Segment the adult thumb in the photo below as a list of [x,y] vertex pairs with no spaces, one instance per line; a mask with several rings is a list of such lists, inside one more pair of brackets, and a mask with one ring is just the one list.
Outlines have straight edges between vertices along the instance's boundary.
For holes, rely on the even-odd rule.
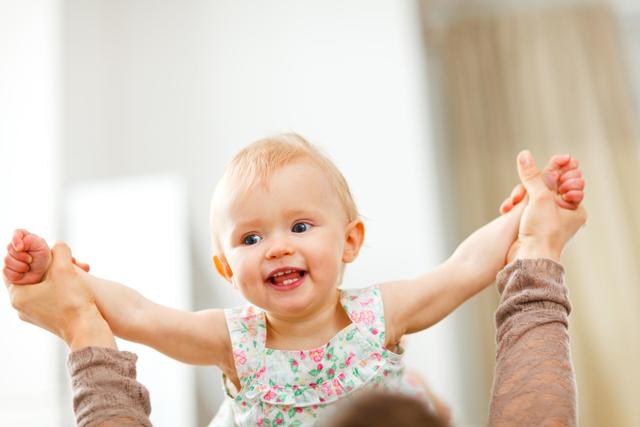
[[59,266],[73,263],[72,262],[72,257],[71,250],[68,245],[62,242],[56,242],[51,250],[53,258],[52,262],[52,266]]
[[517,157],[517,165],[519,177],[531,198],[534,198],[543,193],[549,191],[544,182],[540,171],[537,167],[534,158],[528,150],[524,150],[519,153]]

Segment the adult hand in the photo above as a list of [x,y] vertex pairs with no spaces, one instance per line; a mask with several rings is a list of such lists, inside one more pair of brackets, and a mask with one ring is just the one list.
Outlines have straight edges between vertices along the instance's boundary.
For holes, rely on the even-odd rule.
[[96,306],[94,296],[87,283],[93,278],[73,264],[71,252],[68,246],[62,243],[58,243],[52,249],[53,261],[44,281],[34,285],[20,285],[10,284],[5,275],[4,280],[10,295],[11,304],[19,313],[19,317],[23,320],[50,331],[64,340],[71,349],[75,350],[87,346],[96,346],[116,348],[112,332]]
[[564,246],[577,231],[585,224],[587,216],[584,208],[581,204],[577,209],[571,210],[560,207],[557,202],[558,193],[547,188],[530,152],[525,150],[519,153],[517,160],[520,179],[528,194],[529,200],[521,219],[517,241],[512,245],[507,256],[508,262],[523,258],[549,258],[558,262]]

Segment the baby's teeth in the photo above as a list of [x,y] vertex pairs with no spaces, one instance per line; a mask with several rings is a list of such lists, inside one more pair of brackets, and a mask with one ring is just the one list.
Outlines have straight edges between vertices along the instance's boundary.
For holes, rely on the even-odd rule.
[[296,281],[296,279],[287,279],[282,282],[284,285],[288,285]]
[[288,271],[283,271],[276,273],[275,273],[273,277],[277,277],[294,272],[294,270],[286,270]]

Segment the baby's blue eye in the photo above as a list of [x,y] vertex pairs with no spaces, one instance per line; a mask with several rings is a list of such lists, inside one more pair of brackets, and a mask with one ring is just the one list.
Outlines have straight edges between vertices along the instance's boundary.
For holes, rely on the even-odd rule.
[[244,237],[242,243],[245,245],[254,245],[258,243],[262,238],[256,234],[251,234]]
[[302,233],[309,230],[311,227],[310,223],[300,222],[295,224],[294,225],[292,228],[292,232],[297,233]]

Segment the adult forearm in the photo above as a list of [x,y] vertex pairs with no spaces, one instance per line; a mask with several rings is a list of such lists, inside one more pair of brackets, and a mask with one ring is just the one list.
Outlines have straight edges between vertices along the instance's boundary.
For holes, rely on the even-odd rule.
[[528,426],[551,425],[571,426],[576,425],[576,387],[570,354],[569,339],[567,329],[570,306],[563,282],[564,271],[560,265],[550,260],[544,259],[529,260],[521,259],[510,264],[498,275],[497,282],[502,298],[496,314],[497,338],[496,370],[489,417],[489,426]]
[[71,351],[79,350],[85,347],[95,346],[113,349],[117,348],[113,334],[109,326],[105,320],[100,314],[95,306],[92,306],[92,310],[74,320],[73,328],[68,330],[64,335],[63,338],[69,347]]
[[559,263],[562,250],[562,248],[543,242],[535,242],[530,239],[524,241],[518,240],[513,246],[509,252],[507,259],[508,264],[509,263],[519,259],[540,259],[545,258]]
[[94,347],[89,347],[70,353],[67,363],[70,375],[73,392],[73,405],[77,425],[81,427],[90,426],[151,426],[148,416],[151,410],[148,391],[143,385],[136,381],[136,355],[128,352],[121,352],[106,348]]

